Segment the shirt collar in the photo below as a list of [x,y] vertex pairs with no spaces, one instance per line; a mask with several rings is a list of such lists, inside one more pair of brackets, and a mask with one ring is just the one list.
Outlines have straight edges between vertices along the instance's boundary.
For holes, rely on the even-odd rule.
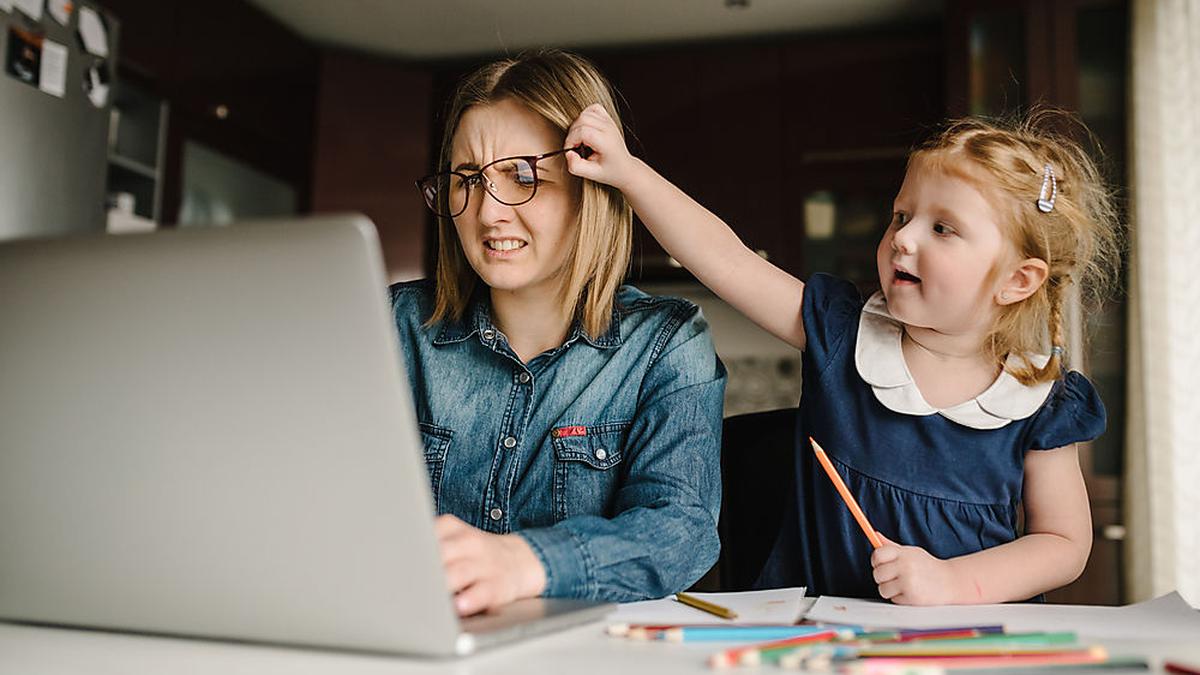
[[[490,303],[485,292],[477,292],[473,297],[464,314],[457,319],[447,319],[442,322],[439,333],[432,343],[436,345],[445,345],[461,342],[477,335],[485,345],[491,346],[501,333],[493,324],[490,317]],[[568,337],[562,346],[567,346],[581,339],[596,348],[605,349],[620,346],[622,342],[620,328],[621,310],[614,302],[609,328],[597,338],[589,337],[578,320],[573,321]]]
[[[1049,395],[1053,382],[1045,382],[1030,386],[1023,385],[1007,371],[1021,364],[1016,355],[1009,355],[1005,368],[989,388],[974,398],[947,409],[937,409],[927,403],[921,394],[904,360],[901,343],[903,325],[891,316],[887,309],[886,300],[880,291],[868,300],[861,313],[855,352],[855,364],[860,377],[870,385],[877,400],[889,409],[902,414],[921,415],[939,414],[961,425],[977,429],[994,429],[1003,427],[1012,421],[1029,417],[1039,409]],[[1029,358],[1036,366],[1041,367],[1049,360],[1049,355],[1033,355]]]

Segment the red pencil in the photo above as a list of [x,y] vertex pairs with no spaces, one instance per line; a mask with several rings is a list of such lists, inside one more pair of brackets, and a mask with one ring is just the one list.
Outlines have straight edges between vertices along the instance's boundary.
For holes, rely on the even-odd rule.
[[1164,661],[1163,668],[1166,672],[1177,673],[1181,675],[1200,675],[1200,665],[1185,664],[1178,662]]
[[710,657],[709,665],[715,668],[724,668],[736,665],[757,665],[761,651],[777,650],[810,643],[827,642],[839,636],[840,631],[832,629],[818,633],[726,650]]

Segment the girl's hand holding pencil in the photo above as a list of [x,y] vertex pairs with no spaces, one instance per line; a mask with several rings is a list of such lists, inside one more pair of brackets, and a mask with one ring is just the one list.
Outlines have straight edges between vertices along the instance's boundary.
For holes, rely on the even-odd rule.
[[959,582],[951,561],[936,558],[920,547],[898,545],[875,530],[831,462],[827,454],[814,438],[809,437],[816,458],[875,550],[871,558],[874,578],[881,596],[897,604],[925,605],[953,603]]
[[952,562],[936,558],[920,547],[900,545],[879,534],[883,545],[875,550],[871,556],[874,578],[881,596],[897,604],[916,605],[930,605],[953,604],[956,598],[955,589],[961,584]]

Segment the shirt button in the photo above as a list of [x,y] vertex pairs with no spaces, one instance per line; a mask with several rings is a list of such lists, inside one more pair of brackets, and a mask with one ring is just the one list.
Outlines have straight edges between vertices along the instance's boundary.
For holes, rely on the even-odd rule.
[[607,456],[607,452],[605,448],[599,448],[594,452],[596,459],[603,461]]
[[492,508],[489,513],[490,518],[494,521],[499,521],[503,516],[503,511],[499,508]]
[[495,331],[491,329],[485,329],[482,334],[482,336],[485,340],[490,341],[495,338]]
[[503,439],[503,443],[504,447],[510,449],[516,446],[517,441],[514,437],[508,436]]
[[518,377],[519,382],[523,384],[527,384],[531,380],[531,376],[526,372],[521,372]]

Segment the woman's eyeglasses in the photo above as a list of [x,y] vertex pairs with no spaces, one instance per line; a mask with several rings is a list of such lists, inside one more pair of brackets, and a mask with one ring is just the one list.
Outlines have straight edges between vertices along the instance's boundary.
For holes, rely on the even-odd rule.
[[535,196],[538,184],[537,163],[542,160],[572,151],[585,158],[591,154],[591,149],[582,145],[537,155],[501,158],[487,164],[476,172],[452,171],[433,174],[417,180],[416,184],[429,208],[437,215],[445,217],[456,217],[465,211],[471,191],[477,184],[481,184],[489,195],[501,204],[516,206],[529,202]]

